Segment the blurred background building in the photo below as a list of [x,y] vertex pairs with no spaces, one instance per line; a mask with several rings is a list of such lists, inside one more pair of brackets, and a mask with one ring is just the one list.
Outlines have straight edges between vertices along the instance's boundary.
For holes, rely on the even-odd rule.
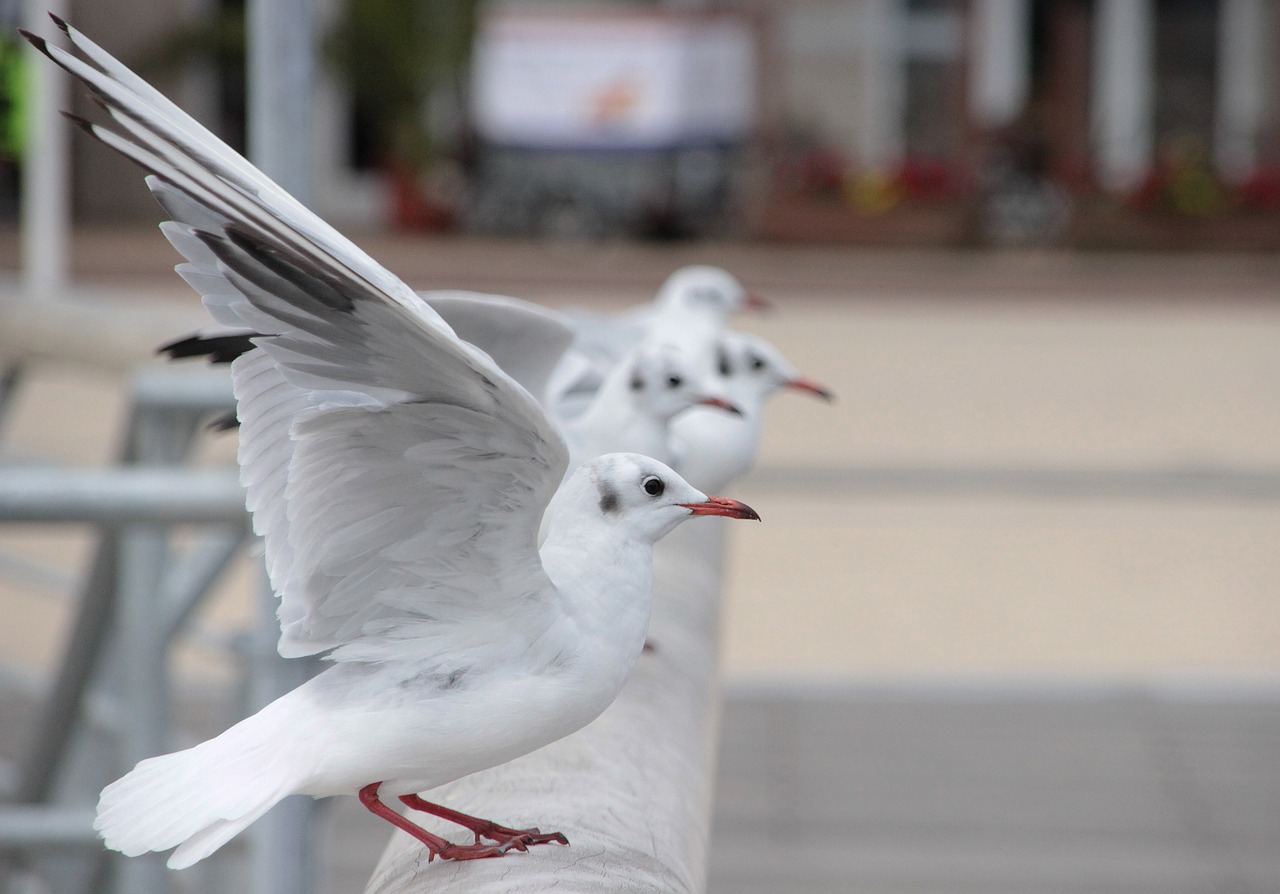
[[[1280,238],[1280,10],[1263,0],[731,0],[702,3],[513,3],[326,0],[318,20],[324,63],[312,97],[315,204],[324,216],[344,223],[593,237],[735,235],[774,239],[917,245],[1056,244],[1085,247],[1275,247]],[[240,0],[99,0],[72,4],[71,18],[236,142],[244,130],[243,11]],[[153,210],[116,159],[78,143],[75,150],[77,214],[83,222],[149,218]],[[12,173],[3,181],[3,209],[14,207]]]

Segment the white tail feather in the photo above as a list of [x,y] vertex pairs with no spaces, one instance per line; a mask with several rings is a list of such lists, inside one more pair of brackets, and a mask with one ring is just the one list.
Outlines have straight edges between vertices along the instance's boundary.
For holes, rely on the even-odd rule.
[[265,744],[273,740],[263,727],[277,725],[269,710],[241,722],[219,736],[190,749],[141,761],[130,773],[106,787],[101,794],[94,826],[109,847],[132,857],[150,851],[162,851],[182,845],[169,861],[171,868],[182,868],[203,859],[297,788],[299,776],[288,769],[287,748]]
[[263,803],[250,812],[233,820],[219,820],[191,836],[176,849],[167,862],[167,866],[172,869],[184,869],[212,854],[242,830],[254,822],[269,810],[288,791],[268,802]]

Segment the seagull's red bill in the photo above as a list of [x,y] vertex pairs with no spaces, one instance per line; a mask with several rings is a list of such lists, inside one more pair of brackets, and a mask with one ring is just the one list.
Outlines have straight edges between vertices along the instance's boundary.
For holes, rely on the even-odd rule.
[[746,504],[732,499],[711,496],[704,502],[699,503],[679,504],[684,507],[690,509],[693,515],[720,516],[761,521],[760,517],[756,511]]
[[769,312],[775,309],[774,303],[768,299],[754,292],[748,292],[744,306],[750,310],[760,312]]
[[804,391],[814,395],[830,403],[834,401],[835,397],[834,393],[814,380],[804,377],[798,377],[784,382],[784,387],[795,390]]
[[698,399],[696,404],[700,405],[714,407],[724,410],[736,416],[742,416],[743,414],[740,408],[731,402],[723,398],[710,396],[706,396]]

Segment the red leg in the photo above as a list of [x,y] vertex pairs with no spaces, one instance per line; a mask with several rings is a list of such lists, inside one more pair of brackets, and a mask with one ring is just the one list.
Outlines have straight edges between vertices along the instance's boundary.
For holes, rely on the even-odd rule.
[[502,856],[515,845],[511,842],[500,842],[495,845],[482,845],[478,844],[472,845],[457,845],[427,831],[394,811],[378,798],[381,781],[366,786],[359,791],[359,799],[366,809],[422,842],[429,851],[429,863],[438,855],[441,859],[468,860]]
[[477,846],[483,837],[518,850],[525,851],[529,845],[552,843],[568,844],[567,838],[560,832],[542,833],[538,828],[516,829],[502,826],[494,822],[465,814],[425,800],[415,794],[401,796],[400,800],[411,808],[422,811],[462,826],[473,832]]

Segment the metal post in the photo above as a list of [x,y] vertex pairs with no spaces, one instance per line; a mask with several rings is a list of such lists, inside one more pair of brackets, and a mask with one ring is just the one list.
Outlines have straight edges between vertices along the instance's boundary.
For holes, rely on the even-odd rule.
[[[118,728],[123,767],[130,767],[140,760],[165,752],[170,744],[166,734],[169,728],[167,658],[168,644],[154,622],[155,604],[168,550],[164,528],[153,525],[136,525],[122,533],[119,560],[119,596],[116,652],[118,671],[116,696],[126,719]],[[162,856],[153,854],[119,861],[119,890],[123,892],[145,892],[157,894],[171,890],[171,880]]]
[[1220,6],[1217,91],[1213,140],[1215,163],[1219,173],[1236,180],[1246,177],[1257,164],[1258,155],[1257,136],[1266,103],[1266,77],[1268,24],[1275,11],[1259,0],[1225,0]]
[[[314,34],[311,3],[284,0],[251,0],[247,3],[249,158],[264,172],[304,205],[310,202],[311,99],[314,76]],[[257,823],[250,835],[251,885],[263,894],[306,894],[316,879],[314,846],[316,808],[311,800],[288,799]],[[255,648],[254,699],[259,707],[305,679],[307,662],[282,663],[274,648],[278,630],[274,615],[274,600],[268,590],[263,609],[269,616],[263,621]],[[269,634],[269,645],[261,642]]]
[[973,25],[972,38],[974,49],[971,55],[969,105],[975,119],[985,128],[997,128],[1011,123],[1025,106],[1030,85],[1030,24],[1031,4],[1026,0],[979,0],[973,7]]
[[[305,795],[285,798],[248,831],[251,892],[255,894],[311,894],[317,889],[318,873],[315,842],[320,808],[319,802]],[[263,568],[261,572],[261,594],[258,623],[252,639],[252,671],[249,683],[250,710],[257,710],[303,683],[317,670],[315,659],[283,660],[276,649],[281,630],[276,615],[277,603]]]
[[906,60],[903,53],[903,32],[906,12],[904,0],[862,0],[860,17],[862,26],[860,58],[864,81],[857,152],[859,163],[868,170],[884,170],[899,161],[904,151],[904,114],[906,91]]
[[[65,290],[68,278],[68,249],[70,218],[69,130],[59,111],[66,107],[67,88],[65,79],[40,61],[39,53],[32,47],[25,46],[28,57],[27,106],[30,125],[24,154],[20,204],[23,292],[26,298],[43,300],[59,297]],[[48,12],[65,15],[66,0],[25,0],[24,9],[25,26],[38,34],[47,31],[49,25]]]
[[1095,11],[1095,43],[1092,95],[1093,118],[1092,127],[1099,170],[1104,184],[1112,190],[1130,189],[1138,183],[1151,161],[1154,119],[1153,3],[1149,0],[1101,0]]
[[311,96],[314,77],[314,34],[311,3],[286,0],[250,0],[247,5],[248,73],[248,154],[253,163],[305,205],[310,202],[310,172]]

